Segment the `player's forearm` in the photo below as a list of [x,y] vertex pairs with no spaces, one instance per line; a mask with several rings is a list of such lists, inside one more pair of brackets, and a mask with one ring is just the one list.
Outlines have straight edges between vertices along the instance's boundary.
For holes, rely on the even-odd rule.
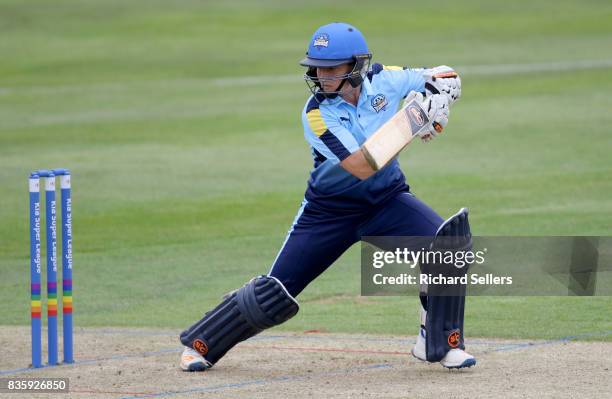
[[372,176],[375,172],[367,161],[361,149],[359,149],[343,160],[340,165],[346,170],[353,175],[359,179],[364,180]]

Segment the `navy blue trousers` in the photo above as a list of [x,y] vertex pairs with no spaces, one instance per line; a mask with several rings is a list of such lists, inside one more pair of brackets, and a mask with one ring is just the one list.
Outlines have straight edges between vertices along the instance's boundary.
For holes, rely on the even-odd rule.
[[290,294],[295,297],[312,281],[323,272],[351,246],[365,236],[434,236],[443,219],[428,206],[407,191],[397,193],[387,201],[360,212],[345,212],[341,213],[319,207],[305,200],[296,217],[285,242],[272,266],[269,275],[277,278],[283,283]]

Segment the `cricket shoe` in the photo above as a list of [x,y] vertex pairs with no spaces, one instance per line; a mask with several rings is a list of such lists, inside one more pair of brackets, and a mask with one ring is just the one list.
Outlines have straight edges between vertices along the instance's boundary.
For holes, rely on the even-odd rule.
[[460,349],[451,349],[446,355],[440,362],[441,365],[447,368],[451,369],[468,368],[476,365],[476,361],[475,357]]
[[416,358],[423,361],[427,361],[426,358],[426,331],[425,326],[427,313],[425,309],[421,307],[420,316],[420,320],[421,322],[419,334],[417,337],[415,346],[411,350],[412,355]]
[[198,371],[203,371],[207,369],[212,367],[212,364],[208,361],[199,353],[193,349],[185,346],[181,356],[180,366],[183,371],[191,371],[189,372]]
[[412,355],[419,360],[426,361],[426,331],[424,326],[421,326],[419,334],[417,337],[415,346],[411,350]]
[[[475,357],[460,349],[451,349],[440,362],[442,366],[450,369],[471,367],[476,365],[476,361]],[[414,357],[422,361],[427,361],[426,350],[426,331],[425,327],[426,315],[426,310],[421,310],[421,323],[419,334],[417,337],[415,346],[412,348],[411,352]]]
[[[476,365],[476,361],[475,357],[460,349],[451,349],[440,362],[442,366],[450,369],[471,367]],[[415,345],[412,349],[411,352],[414,357],[422,361],[427,361],[426,353],[425,334],[426,334],[425,330],[422,326]]]

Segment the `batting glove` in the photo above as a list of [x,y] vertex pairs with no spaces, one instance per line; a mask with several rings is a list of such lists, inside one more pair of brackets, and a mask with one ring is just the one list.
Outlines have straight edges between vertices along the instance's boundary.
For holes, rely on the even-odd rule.
[[423,76],[425,80],[425,90],[428,97],[435,94],[444,94],[448,99],[450,105],[459,99],[461,95],[461,80],[458,74],[450,67],[443,65],[423,70]]
[[448,99],[445,95],[435,94],[425,97],[420,93],[412,91],[404,101],[404,106],[414,99],[418,102],[428,115],[430,122],[428,129],[423,130],[419,135],[424,142],[427,142],[431,140],[444,130],[448,123],[448,119],[450,111]]

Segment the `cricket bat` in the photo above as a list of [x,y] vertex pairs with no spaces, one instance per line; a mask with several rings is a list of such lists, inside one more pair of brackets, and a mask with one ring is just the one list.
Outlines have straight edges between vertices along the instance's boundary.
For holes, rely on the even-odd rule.
[[426,128],[428,127],[430,121],[427,114],[416,99],[413,99],[382,126],[362,145],[361,149],[367,161],[373,170],[377,171],[385,166],[398,155],[401,150],[405,147]]

